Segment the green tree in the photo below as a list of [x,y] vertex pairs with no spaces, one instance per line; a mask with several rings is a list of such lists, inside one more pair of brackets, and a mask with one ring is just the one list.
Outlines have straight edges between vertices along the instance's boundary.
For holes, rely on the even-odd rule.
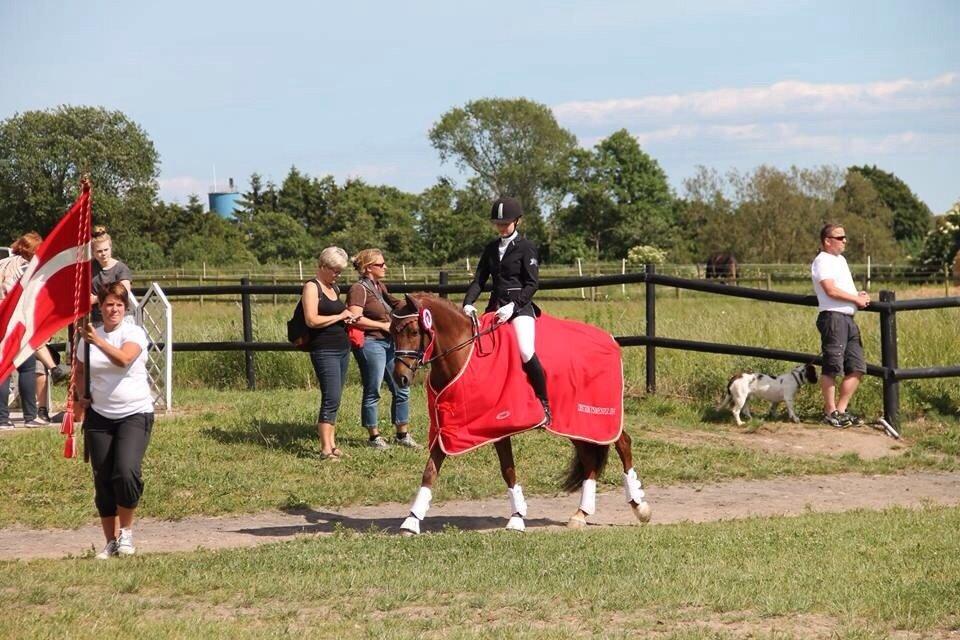
[[112,233],[136,232],[138,218],[149,209],[156,195],[159,158],[153,144],[143,129],[121,112],[86,106],[61,106],[54,109],[20,113],[0,123],[0,236],[12,237],[25,230],[36,229],[44,233],[51,229],[76,197],[81,176],[89,174],[94,190],[94,216],[97,223],[108,225]]
[[416,261],[422,257],[422,246],[415,227],[417,204],[417,196],[392,187],[369,185],[359,179],[350,179],[338,190],[324,225],[323,242],[324,246],[331,244],[340,246],[352,254],[364,248],[377,247],[384,251],[390,260]]
[[848,261],[857,262],[865,262],[868,256],[874,261],[886,261],[898,259],[901,254],[892,231],[894,215],[876,190],[873,183],[857,171],[849,170],[843,185],[837,190],[834,205],[829,217],[832,221],[843,224],[848,240],[847,247],[844,254]]
[[957,201],[950,210],[943,215],[935,218],[934,229],[929,232],[925,239],[922,251],[916,261],[933,270],[939,271],[946,265],[954,264],[960,251],[960,201]]
[[641,244],[669,247],[673,245],[677,222],[673,196],[664,173],[657,162],[642,150],[634,137],[624,128],[598,143],[593,152],[578,150],[570,154],[571,177],[568,188],[574,197],[571,206],[557,214],[557,227],[560,235],[580,235],[588,242],[597,258],[613,259],[624,258],[629,248]]
[[489,191],[489,200],[504,194],[520,199],[526,214],[526,233],[536,241],[543,239],[542,204],[548,192],[558,187],[566,170],[566,159],[576,146],[576,136],[559,126],[548,106],[525,99],[493,99],[476,100],[446,112],[429,132],[429,139],[443,162],[452,160],[458,168],[477,176]]
[[251,220],[241,226],[248,239],[248,246],[260,263],[274,263],[299,259],[307,259],[316,254],[315,245],[300,222],[287,213],[283,212],[261,211]]
[[491,238],[491,231],[485,210],[486,192],[476,179],[470,181],[465,189],[457,190],[449,180],[441,179],[437,184],[424,191],[419,198],[419,211],[417,217],[417,229],[421,239],[426,260],[432,265],[445,265],[468,257],[473,258],[479,257],[483,247]]
[[896,241],[909,251],[918,247],[931,227],[932,215],[930,210],[910,189],[907,184],[895,175],[873,166],[850,167],[849,171],[858,173],[871,182],[885,206],[892,212],[892,222],[891,229]]

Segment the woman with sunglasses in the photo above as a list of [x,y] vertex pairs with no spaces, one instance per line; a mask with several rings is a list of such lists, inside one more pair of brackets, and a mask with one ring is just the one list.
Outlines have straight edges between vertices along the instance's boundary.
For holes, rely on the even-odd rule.
[[409,389],[397,386],[391,374],[394,366],[394,347],[390,334],[390,313],[401,303],[390,295],[383,281],[387,272],[387,265],[382,252],[374,247],[360,251],[351,261],[360,278],[349,290],[347,300],[349,311],[357,317],[355,325],[364,331],[363,347],[354,347],[353,352],[361,373],[363,389],[361,409],[361,421],[368,434],[369,446],[382,451],[390,446],[380,434],[378,423],[378,410],[381,386],[385,380],[391,393],[391,421],[395,429],[394,444],[414,448],[419,447],[409,433]]
[[[819,308],[816,324],[821,336],[821,350],[823,361],[820,383],[824,404],[824,422],[838,429],[864,423],[861,418],[847,411],[849,403],[866,371],[866,366],[860,331],[853,319],[856,310],[866,308],[871,301],[867,291],[858,291],[846,260],[842,255],[847,245],[847,239],[844,228],[837,224],[825,224],[820,231],[820,251],[811,265],[811,274]],[[843,375],[837,398],[835,376]]]

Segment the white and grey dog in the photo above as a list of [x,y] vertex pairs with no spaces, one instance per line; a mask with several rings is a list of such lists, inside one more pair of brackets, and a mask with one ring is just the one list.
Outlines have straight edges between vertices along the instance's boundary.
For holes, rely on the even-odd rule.
[[741,411],[746,419],[752,418],[746,402],[752,394],[771,403],[770,414],[772,416],[780,402],[785,402],[790,419],[794,422],[800,422],[794,410],[794,396],[804,383],[815,384],[818,380],[816,369],[812,364],[798,365],[789,372],[774,378],[765,374],[744,372],[734,375],[728,382],[726,396],[718,409],[730,406],[737,425],[742,427]]

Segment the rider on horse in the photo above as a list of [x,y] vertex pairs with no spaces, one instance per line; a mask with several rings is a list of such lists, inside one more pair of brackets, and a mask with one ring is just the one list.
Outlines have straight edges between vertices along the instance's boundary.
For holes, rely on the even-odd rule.
[[498,232],[499,238],[489,243],[485,248],[477,266],[476,274],[466,293],[463,305],[464,312],[472,316],[477,315],[477,309],[473,306],[488,278],[492,276],[492,293],[485,312],[496,311],[498,323],[510,322],[514,329],[525,373],[544,410],[543,426],[550,425],[551,419],[547,390],[546,374],[535,352],[535,322],[540,309],[531,301],[539,286],[538,251],[528,239],[519,236],[518,228],[523,209],[518,201],[509,197],[502,197],[493,203],[490,220]]

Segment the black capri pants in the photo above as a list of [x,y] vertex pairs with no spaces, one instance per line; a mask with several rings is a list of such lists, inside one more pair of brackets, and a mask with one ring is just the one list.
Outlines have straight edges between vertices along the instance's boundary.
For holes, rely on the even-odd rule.
[[95,487],[95,503],[100,517],[117,516],[117,506],[133,509],[138,505],[144,489],[141,465],[149,440],[154,420],[154,413],[139,413],[116,419],[106,418],[88,406],[83,425],[85,443],[90,455]]

